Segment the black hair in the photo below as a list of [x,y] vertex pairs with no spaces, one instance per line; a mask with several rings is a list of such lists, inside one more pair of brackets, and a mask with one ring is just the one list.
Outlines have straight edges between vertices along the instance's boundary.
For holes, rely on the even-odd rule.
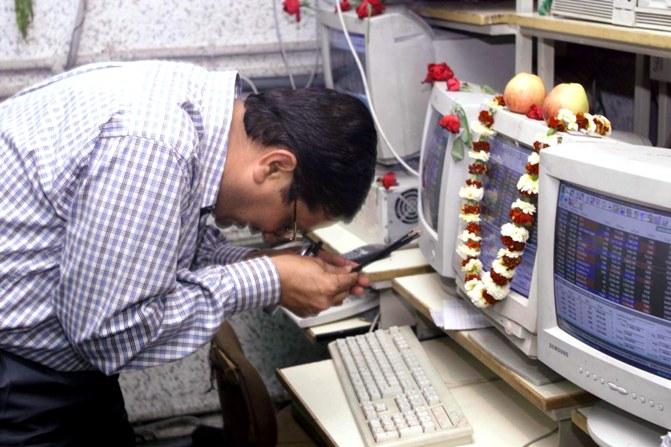
[[254,141],[266,146],[282,146],[291,151],[297,158],[297,165],[292,184],[285,196],[286,201],[301,198],[312,212],[321,206],[330,217],[349,220],[357,213],[364,201],[373,180],[376,158],[377,135],[371,115],[366,106],[357,98],[324,88],[309,88],[296,90],[273,90],[248,96],[245,102],[244,124],[247,135]]

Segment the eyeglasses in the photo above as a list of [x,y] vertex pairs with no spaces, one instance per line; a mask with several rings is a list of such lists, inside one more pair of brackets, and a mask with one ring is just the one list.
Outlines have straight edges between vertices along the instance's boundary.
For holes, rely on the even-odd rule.
[[274,234],[279,238],[284,242],[292,242],[297,240],[299,233],[297,222],[297,200],[294,200],[292,220],[290,224],[286,226],[281,230]]

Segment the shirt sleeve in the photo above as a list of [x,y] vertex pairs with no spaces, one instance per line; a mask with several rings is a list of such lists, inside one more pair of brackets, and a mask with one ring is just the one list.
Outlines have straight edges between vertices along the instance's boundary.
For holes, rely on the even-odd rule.
[[227,264],[237,262],[243,260],[246,255],[256,250],[251,248],[236,246],[227,241],[224,235],[216,228],[205,224],[202,239],[199,245],[196,257],[195,265],[199,266],[203,266],[215,264]]
[[189,163],[174,151],[150,140],[136,137],[101,138],[89,163],[87,174],[78,185],[67,224],[60,283],[54,298],[55,311],[70,342],[76,351],[94,367],[110,375],[125,367],[141,368],[184,357],[209,341],[225,317],[246,309],[271,305],[279,301],[279,277],[273,263],[266,257],[225,265],[214,265],[192,269],[178,268],[184,211],[189,207],[191,177]]

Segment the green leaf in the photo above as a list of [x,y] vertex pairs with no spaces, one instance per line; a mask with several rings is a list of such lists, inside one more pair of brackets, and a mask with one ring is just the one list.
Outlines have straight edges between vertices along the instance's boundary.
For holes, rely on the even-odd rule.
[[15,5],[16,21],[19,29],[24,39],[28,38],[27,37],[27,31],[28,27],[32,21],[33,17],[32,0],[15,0]]
[[481,88],[482,92],[489,94],[495,95],[498,94],[497,90],[496,90],[490,86],[485,84],[486,85],[482,85]]
[[464,145],[463,141],[460,136],[455,136],[453,144],[451,150],[451,154],[452,158],[456,161],[460,161],[464,159]]
[[465,111],[462,106],[457,104],[452,111],[459,117],[460,123],[460,127],[462,131],[460,137],[466,145],[470,148],[472,145],[472,137],[468,120]]

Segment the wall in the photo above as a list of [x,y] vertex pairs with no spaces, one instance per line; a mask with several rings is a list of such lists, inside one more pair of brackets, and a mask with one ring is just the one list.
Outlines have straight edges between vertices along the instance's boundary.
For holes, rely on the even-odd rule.
[[[0,3],[0,98],[8,96],[27,85],[70,67],[92,62],[110,60],[130,60],[154,58],[188,60],[215,69],[236,68],[249,77],[270,77],[283,76],[287,73],[281,59],[273,18],[273,0],[199,0],[195,1],[161,0],[33,0],[34,19],[28,30],[27,40],[22,38],[15,21],[14,0]],[[308,74],[316,63],[316,37],[314,13],[305,10],[300,24],[282,12],[281,0],[274,0],[277,6],[278,20],[293,74]]]

